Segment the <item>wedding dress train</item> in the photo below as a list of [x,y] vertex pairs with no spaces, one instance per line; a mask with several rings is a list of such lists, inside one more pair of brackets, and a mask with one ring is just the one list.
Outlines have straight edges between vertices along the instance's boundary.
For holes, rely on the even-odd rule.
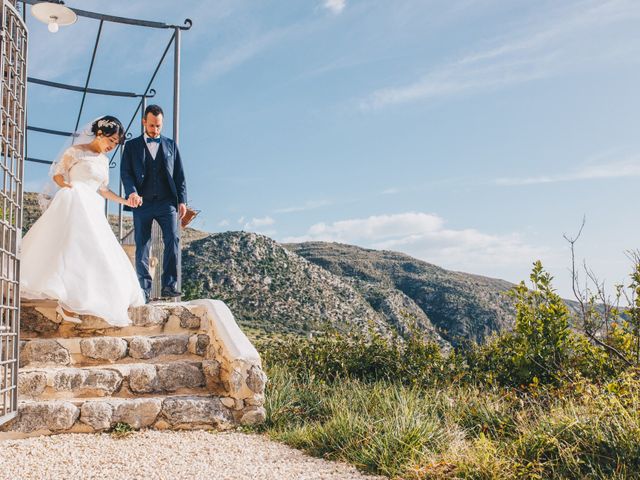
[[129,306],[144,305],[144,296],[131,262],[115,237],[104,214],[104,200],[97,190],[108,188],[109,161],[106,155],[94,152],[80,146],[74,146],[66,151],[53,174],[65,174],[73,188],[62,188],[56,193],[48,207],[23,238],[21,245],[21,273],[20,286],[22,298],[31,299],[56,299],[64,309],[77,313],[97,316],[114,325],[127,325],[131,323],[127,311]]

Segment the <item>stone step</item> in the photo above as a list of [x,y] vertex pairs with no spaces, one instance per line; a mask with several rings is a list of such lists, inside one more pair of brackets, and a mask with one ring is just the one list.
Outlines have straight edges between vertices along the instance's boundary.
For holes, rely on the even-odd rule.
[[191,429],[212,428],[223,430],[239,424],[252,424],[264,421],[266,412],[263,407],[227,397],[220,397],[212,395],[168,395],[143,398],[93,398],[31,402],[25,401],[19,404],[17,417],[6,424],[0,426],[0,440],[61,433],[86,433],[107,431],[113,428],[119,423],[125,423],[135,429],[144,428],[167,429]]
[[21,341],[20,360],[20,367],[75,366],[86,366],[110,364],[161,362],[179,360],[202,360],[206,353],[210,342],[209,335],[191,332],[181,334],[149,336],[117,337],[87,337],[28,339]]
[[21,306],[21,317],[20,334],[22,338],[60,338],[102,336],[112,336],[127,337],[139,335],[152,335],[186,333],[201,330],[203,321],[206,317],[206,309],[202,306],[183,303],[158,303],[129,308],[129,316],[133,324],[121,327],[111,325],[101,318],[88,315],[80,315],[82,322],[78,324],[64,321],[56,311],[57,301],[22,301]]
[[225,390],[220,377],[220,363],[215,360],[203,360],[199,361],[176,361],[155,364],[147,363],[116,364],[109,366],[79,367],[66,367],[21,368],[18,377],[18,395],[21,400],[42,400],[98,397],[137,398],[172,393],[225,395]]
[[0,427],[0,439],[63,432],[88,432],[108,430],[118,423],[126,423],[135,428],[216,428],[265,421],[264,394],[267,378],[262,370],[259,354],[239,328],[229,308],[219,300],[200,299],[189,302],[156,304],[130,309],[131,326],[115,327],[96,317],[82,316],[82,324],[65,323],[56,312],[56,302],[21,302],[21,364],[18,377],[19,403],[18,416]]

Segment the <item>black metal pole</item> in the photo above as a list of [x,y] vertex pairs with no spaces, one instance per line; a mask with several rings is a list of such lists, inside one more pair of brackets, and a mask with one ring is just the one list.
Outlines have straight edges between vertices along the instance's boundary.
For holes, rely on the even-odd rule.
[[[122,241],[123,221],[123,205],[118,202],[118,235],[117,237],[120,242]],[[121,179],[119,182],[119,196],[122,197],[124,193],[123,185]],[[120,150],[120,158],[122,163],[122,158],[123,150]]]
[[180,98],[180,59],[181,37],[181,32],[179,28],[175,28],[174,49],[174,81],[173,104],[173,138],[177,145],[179,141],[179,120]]
[[142,101],[141,110],[141,126],[140,124],[141,130],[141,131],[142,136],[145,132],[144,126],[142,123],[142,121],[145,117],[145,113],[147,106],[146,97],[143,97]]
[[[32,77],[28,77],[28,82],[30,83],[58,88],[78,92],[84,92],[101,95],[124,97],[130,97],[134,98],[143,96],[143,94],[138,94],[133,92],[129,92],[109,90],[90,88],[86,88],[62,83],[50,81]],[[151,97],[155,96],[155,91],[151,90],[146,96]]]
[[[184,30],[189,30],[192,25],[192,21],[189,19],[185,19],[184,25],[180,26],[158,22],[135,19],[97,13],[69,7],[73,11],[79,16],[115,23],[127,24],[130,25],[164,29],[177,28]],[[41,2],[43,0],[20,0],[24,3],[34,5]]]
[[[177,26],[174,31],[174,81],[173,104],[173,140],[177,146],[179,142],[179,130],[180,108],[180,68],[181,30]],[[177,289],[181,292],[182,284],[182,243],[181,220],[178,215],[178,229],[177,227],[179,245],[178,246],[177,273]]]

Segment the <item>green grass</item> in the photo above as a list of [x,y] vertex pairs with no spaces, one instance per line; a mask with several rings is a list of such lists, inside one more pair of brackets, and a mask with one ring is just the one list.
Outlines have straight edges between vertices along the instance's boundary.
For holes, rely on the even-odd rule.
[[112,437],[117,438],[124,438],[132,434],[134,430],[128,423],[122,422],[117,422],[110,431]]
[[587,383],[568,389],[542,389],[524,394],[506,388],[459,385],[424,387],[404,385],[391,381],[366,382],[354,379],[340,379],[329,383],[312,376],[293,374],[284,367],[273,367],[268,370],[270,381],[266,397],[267,421],[261,428],[271,437],[319,457],[349,462],[364,471],[401,479],[514,479],[637,478],[640,471],[640,381],[632,375],[622,379],[624,394],[611,393],[612,387],[597,387]]

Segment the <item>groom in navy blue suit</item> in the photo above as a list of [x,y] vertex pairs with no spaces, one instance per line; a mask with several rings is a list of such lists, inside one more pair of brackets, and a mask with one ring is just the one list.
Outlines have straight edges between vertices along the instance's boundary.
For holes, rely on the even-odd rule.
[[161,107],[151,104],[145,110],[143,122],[144,134],[127,142],[124,147],[121,163],[121,178],[127,199],[132,199],[134,204],[133,215],[136,249],[136,269],[139,281],[148,302],[152,284],[152,280],[149,270],[149,254],[150,250],[152,222],[156,220],[161,228],[164,244],[164,252],[161,297],[178,297],[182,294],[177,290],[177,273],[179,250],[178,218],[182,219],[186,212],[187,195],[185,178],[179,151],[175,141],[160,135],[164,116]]

